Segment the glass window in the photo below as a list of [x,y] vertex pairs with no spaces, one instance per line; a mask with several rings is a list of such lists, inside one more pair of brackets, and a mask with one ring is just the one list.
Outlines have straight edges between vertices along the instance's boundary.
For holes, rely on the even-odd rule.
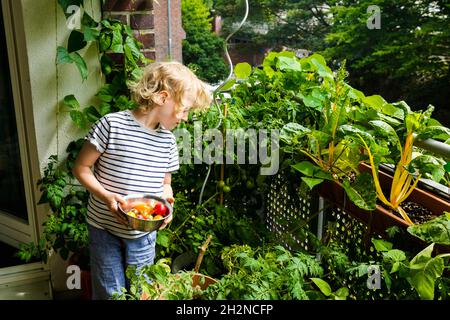
[[26,206],[24,186],[21,166],[18,135],[17,132],[14,104],[12,92],[10,75],[3,18],[3,14],[0,5],[0,213],[7,213],[28,221]]

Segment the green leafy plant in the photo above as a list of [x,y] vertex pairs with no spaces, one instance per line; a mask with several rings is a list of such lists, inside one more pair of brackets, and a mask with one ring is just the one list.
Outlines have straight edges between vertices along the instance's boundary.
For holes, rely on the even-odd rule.
[[87,226],[85,221],[87,209],[86,205],[88,196],[86,190],[70,183],[71,178],[64,168],[58,167],[58,158],[52,155],[44,172],[43,178],[38,181],[38,185],[42,193],[39,204],[43,204],[48,203],[52,212],[43,223],[43,234],[37,245],[30,243],[26,245],[22,245],[18,254],[21,259],[29,261],[34,257],[46,262],[50,252],[52,249],[64,259],[68,258],[70,253],[74,253],[80,256],[84,263],[84,267],[86,267],[88,254],[88,239]]
[[411,234],[429,243],[433,243],[445,245],[450,245],[450,213],[445,212],[442,215],[429,221],[423,223],[418,225],[413,225],[408,227],[407,231]]
[[377,251],[382,252],[383,258],[383,278],[389,290],[395,285],[398,286],[401,281],[407,281],[414,289],[420,298],[430,300],[435,298],[435,292],[436,286],[442,279],[443,274],[447,260],[450,254],[442,254],[432,257],[434,243],[429,245],[410,260],[408,260],[405,252],[397,249],[392,249],[392,244],[388,242],[381,243],[384,240],[373,240]]
[[126,275],[130,280],[130,287],[129,291],[124,288],[119,292],[113,294],[113,299],[118,300],[189,300],[201,295],[203,290],[198,286],[193,287],[193,277],[196,273],[192,271],[181,271],[175,274],[171,274],[170,259],[159,259],[155,264],[142,267],[138,270],[135,266],[130,266],[127,270]]
[[334,293],[326,291],[326,282],[317,280],[317,276],[323,275],[323,269],[314,257],[300,252],[292,253],[280,246],[273,247],[259,247],[254,249],[246,245],[234,245],[223,250],[222,257],[225,265],[228,269],[228,273],[221,278],[217,283],[211,285],[205,290],[204,295],[207,299],[253,299],[257,300],[264,299],[299,299],[320,298],[323,291],[318,291],[315,286],[319,285],[319,290],[325,290],[322,297],[333,297],[346,298],[346,289],[341,289]]

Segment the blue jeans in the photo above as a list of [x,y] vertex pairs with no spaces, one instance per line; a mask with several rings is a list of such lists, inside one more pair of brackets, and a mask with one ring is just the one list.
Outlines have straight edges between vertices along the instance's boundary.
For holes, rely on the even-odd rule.
[[92,300],[102,300],[111,299],[113,292],[121,292],[121,288],[129,288],[128,280],[125,275],[126,268],[130,265],[134,265],[140,268],[144,266],[153,264],[155,255],[156,231],[136,239],[131,240],[122,238],[115,236],[108,232],[94,227],[88,224],[90,247],[90,258],[92,285]]

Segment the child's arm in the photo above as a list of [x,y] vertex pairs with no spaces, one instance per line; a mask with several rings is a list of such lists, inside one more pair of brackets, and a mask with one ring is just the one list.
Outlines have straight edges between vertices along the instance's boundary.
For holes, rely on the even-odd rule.
[[[171,185],[171,173],[169,172],[165,174],[165,176],[163,184],[163,193],[162,198],[165,199],[172,204],[174,203],[173,191]],[[160,230],[164,229],[167,225],[169,223],[172,221],[172,217],[171,217],[167,219],[159,229]]]
[[127,225],[127,221],[123,217],[118,214],[118,202],[126,206],[126,201],[120,195],[107,191],[99,182],[95,177],[91,169],[101,154],[94,145],[87,141],[86,141],[76,159],[72,172],[73,174],[84,187],[90,192],[102,200],[112,212],[116,214],[116,218],[122,223]]
[[163,184],[163,193],[162,198],[167,199],[165,200],[169,201],[172,205],[174,201],[173,192],[171,185],[171,173],[169,172],[165,174],[165,176]]

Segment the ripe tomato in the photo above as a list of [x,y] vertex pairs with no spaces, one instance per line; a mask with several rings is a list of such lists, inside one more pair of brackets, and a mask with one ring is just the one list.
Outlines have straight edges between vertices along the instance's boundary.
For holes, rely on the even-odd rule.
[[155,215],[165,216],[167,211],[167,209],[165,205],[159,202],[155,205],[153,213],[154,212]]

